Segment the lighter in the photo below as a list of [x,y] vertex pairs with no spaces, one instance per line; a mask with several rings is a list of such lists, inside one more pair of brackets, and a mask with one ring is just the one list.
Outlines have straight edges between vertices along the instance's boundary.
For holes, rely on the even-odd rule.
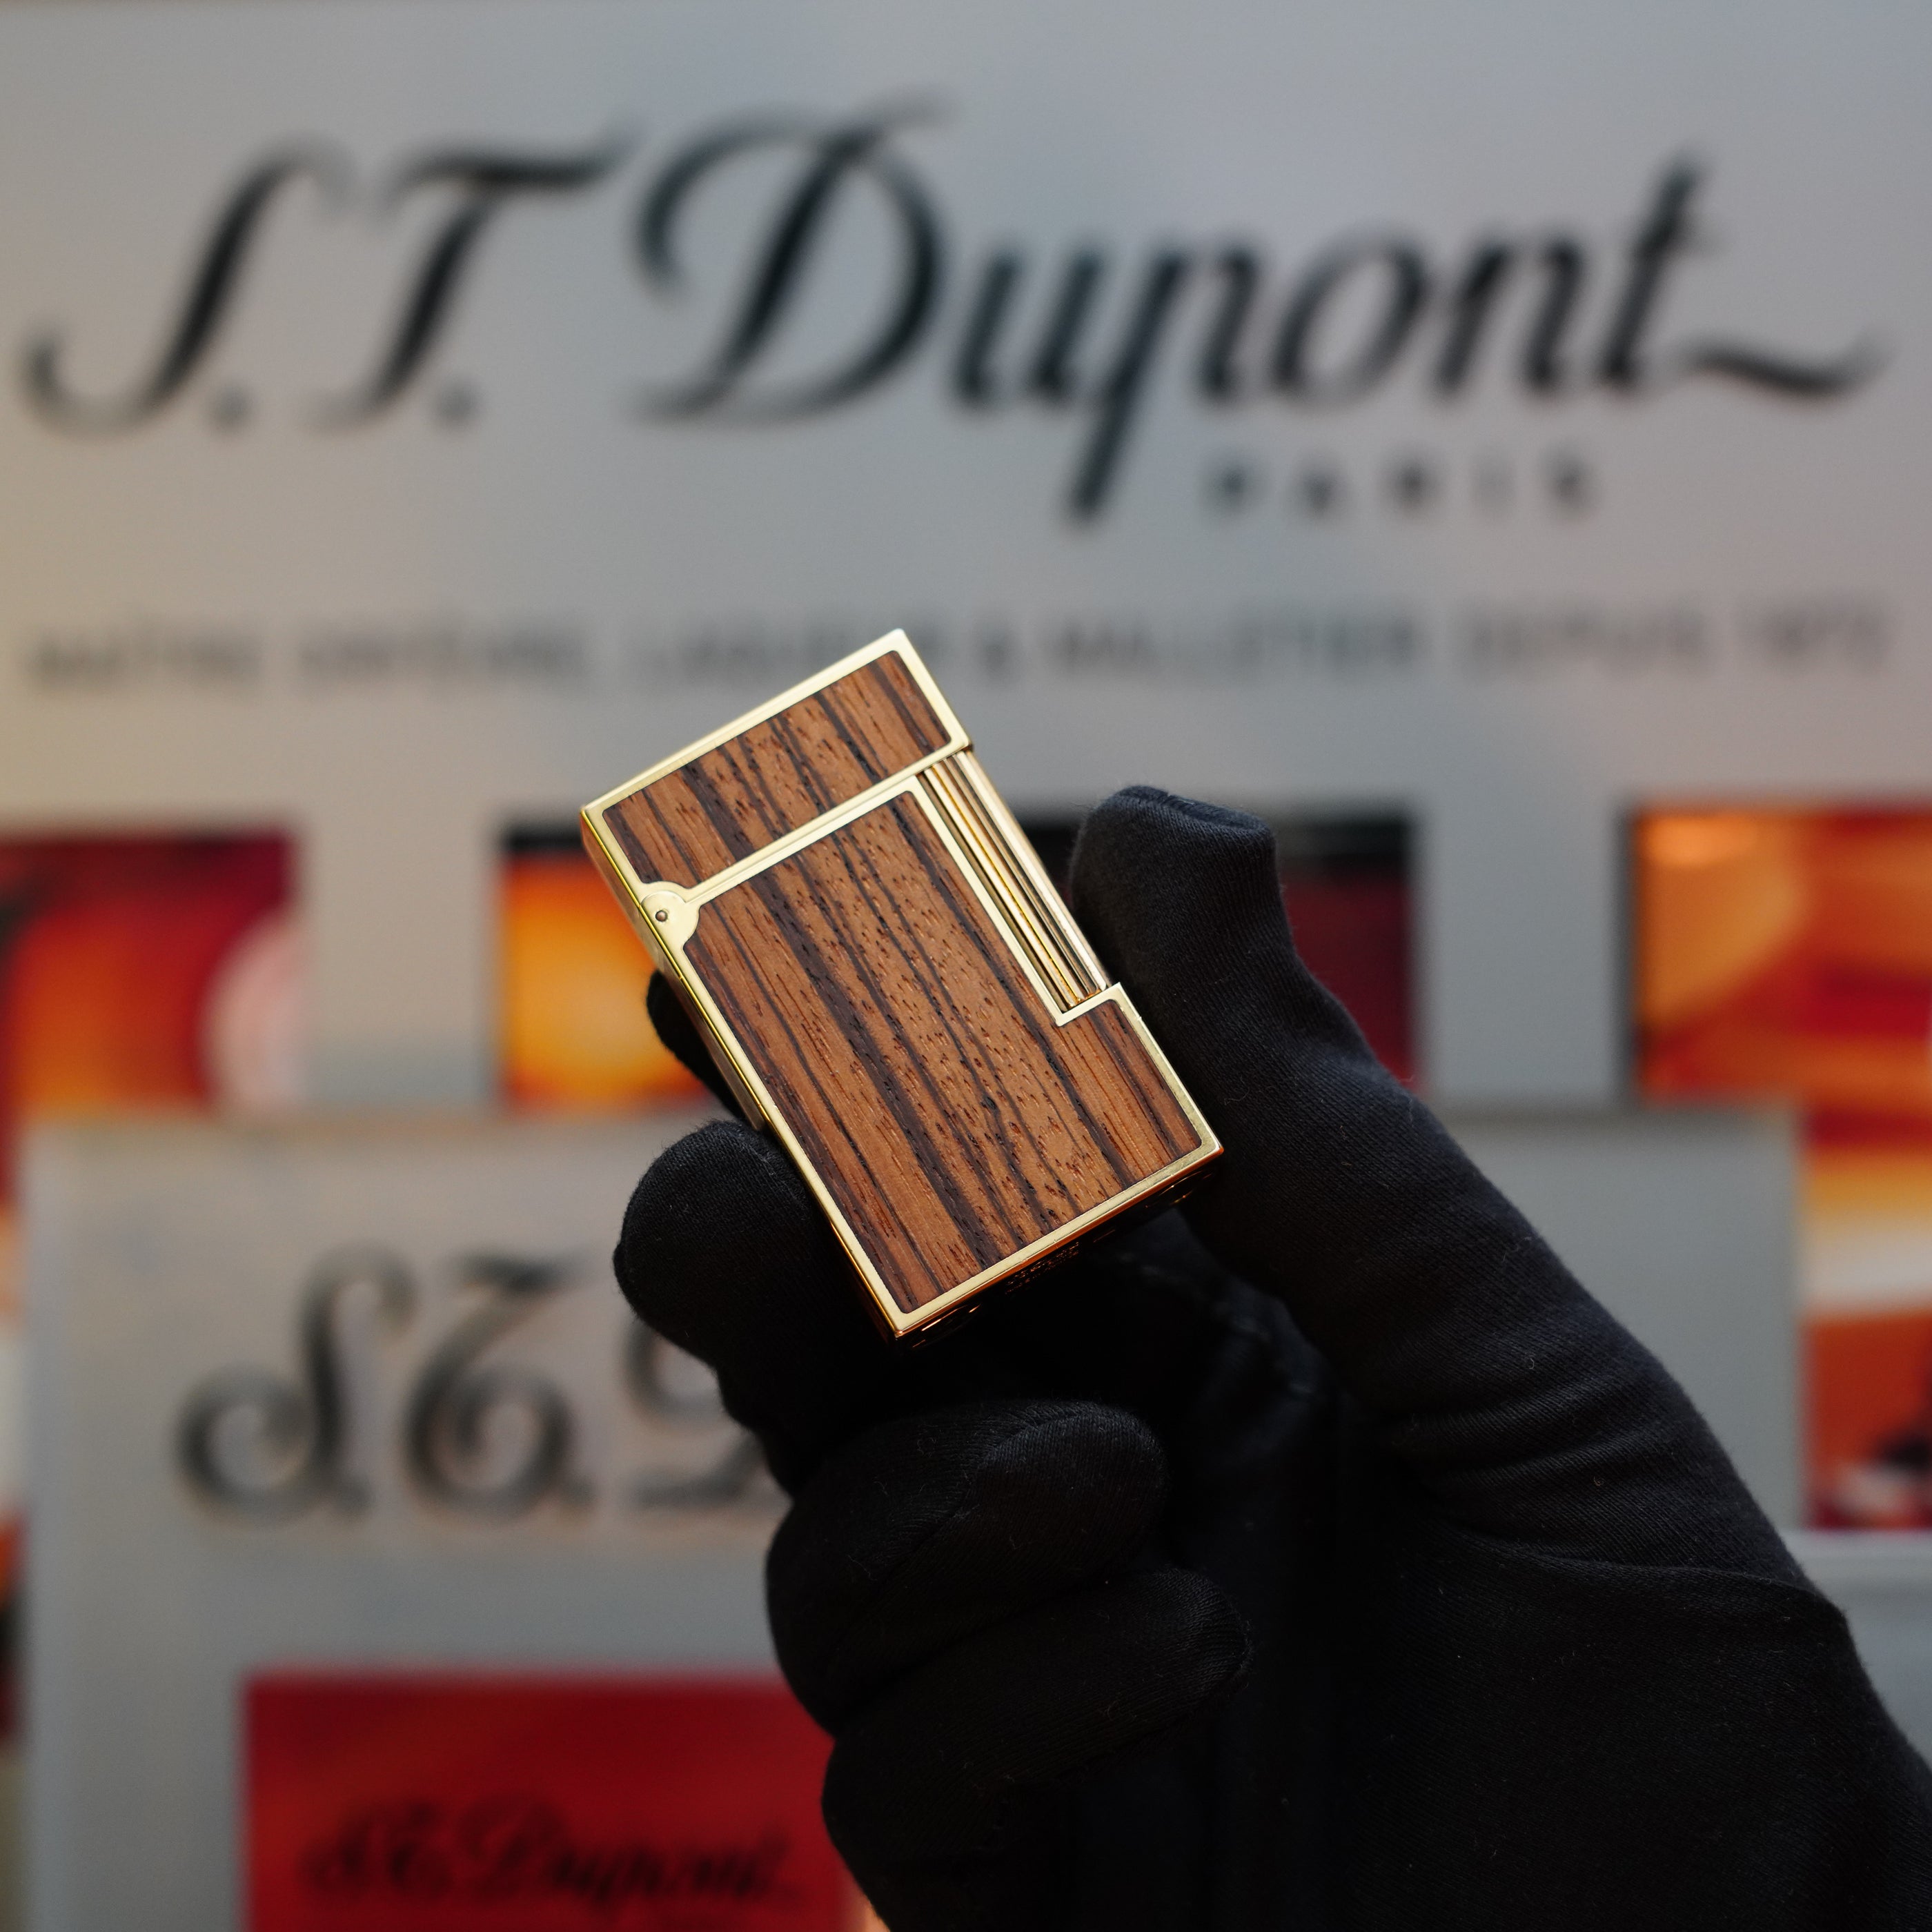
[[1176,1198],[1220,1153],[1220,1144],[1120,986],[1112,982],[972,752],[970,740],[903,632],[892,632],[586,806],[582,828],[589,853],[699,1028],[748,1120],[779,1138],[824,1208],[890,1335],[920,1336],[1120,1219]]

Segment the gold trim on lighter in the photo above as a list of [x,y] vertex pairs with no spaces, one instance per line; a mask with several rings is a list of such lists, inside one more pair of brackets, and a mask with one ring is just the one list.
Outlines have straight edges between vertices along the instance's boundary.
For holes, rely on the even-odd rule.
[[[1180,1192],[1191,1175],[1220,1154],[1220,1144],[1122,988],[1109,980],[1017,824],[971,752],[970,740],[904,632],[897,631],[837,662],[605,794],[582,811],[585,846],[660,970],[678,986],[748,1121],[775,1134],[798,1168],[868,1290],[881,1325],[895,1336],[922,1335],[994,1284],[1032,1270],[1048,1257],[1159,1196]],[[1106,1004],[1119,1009],[1198,1141],[1192,1150],[909,1311],[902,1306],[700,976],[684,956],[706,903],[887,802],[902,796],[914,800],[1055,1027],[1065,1028]],[[638,793],[875,660],[897,653],[946,735],[944,744],[690,887],[639,877],[606,815]]]
[[671,773],[867,664],[888,655],[899,654],[948,734],[948,742],[931,756],[936,758],[970,748],[970,739],[903,630],[898,629],[839,660],[652,766],[584,807],[584,814],[599,814],[644,788]]

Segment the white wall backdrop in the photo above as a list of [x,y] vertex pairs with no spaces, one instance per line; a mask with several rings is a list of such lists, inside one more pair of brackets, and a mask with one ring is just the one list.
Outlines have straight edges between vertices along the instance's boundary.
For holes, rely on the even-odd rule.
[[1619,824],[1632,801],[1660,794],[1921,794],[1931,776],[1923,506],[1932,496],[1927,16],[1905,8],[1693,4],[1094,6],[503,3],[472,6],[20,9],[0,17],[0,824],[280,821],[299,832],[316,979],[317,1091],[355,1100],[473,1097],[488,1085],[491,860],[505,820],[565,811],[853,642],[906,623],[1019,804],[1077,803],[1133,779],[1253,802],[1404,804],[1422,826],[1424,1045],[1435,1090],[1461,1101],[1602,1102],[1619,1084]]

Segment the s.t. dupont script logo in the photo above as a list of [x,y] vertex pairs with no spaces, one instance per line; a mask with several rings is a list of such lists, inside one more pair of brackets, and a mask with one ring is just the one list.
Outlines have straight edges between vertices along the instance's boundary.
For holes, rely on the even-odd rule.
[[[1666,157],[1639,190],[1634,219],[1609,240],[1569,225],[1516,232],[1497,225],[1445,248],[1397,226],[1354,228],[1285,253],[1257,237],[1222,233],[1142,242],[963,237],[917,152],[939,110],[916,103],[836,116],[776,111],[712,125],[666,148],[614,136],[568,152],[480,146],[428,148],[371,170],[328,142],[296,143],[251,160],[222,190],[180,273],[178,301],[160,317],[152,358],[116,385],[82,378],[86,331],[70,320],[39,330],[23,346],[19,368],[26,403],[49,428],[83,436],[136,432],[198,395],[215,426],[237,428],[256,407],[248,388],[221,372],[223,342],[250,298],[268,231],[301,218],[376,216],[366,232],[380,242],[404,212],[420,216],[380,327],[360,350],[360,378],[302,405],[318,433],[369,431],[426,387],[430,407],[452,422],[475,413],[474,384],[436,382],[436,364],[466,302],[484,299],[479,272],[498,228],[603,194],[612,197],[612,236],[633,268],[643,312],[703,310],[704,345],[690,366],[661,381],[634,377],[622,405],[644,423],[796,424],[855,407],[925,370],[953,409],[983,418],[1030,411],[1065,419],[1072,446],[1063,507],[1076,522],[1100,518],[1121,488],[1135,430],[1161,383],[1222,420],[1252,410],[1341,412],[1400,382],[1445,412],[1490,384],[1549,404],[1596,393],[1648,401],[1686,383],[1720,380],[1760,397],[1813,403],[1844,396],[1870,380],[1882,362],[1875,342],[1791,346],[1768,328],[1682,333],[1670,323],[1672,290],[1716,248],[1704,218],[1709,170],[1694,156]],[[839,238],[856,221],[875,237],[856,302]],[[826,297],[848,320],[826,335]]]
[[[760,1505],[762,1460],[756,1442],[725,1416],[710,1378],[648,1328],[626,1318],[617,1375],[608,1375],[604,1348],[580,1349],[545,1363],[517,1354],[530,1328],[595,1278],[578,1258],[484,1252],[453,1257],[446,1271],[452,1295],[437,1300],[403,1256],[381,1245],[334,1249],[316,1263],[293,1312],[294,1370],[240,1366],[216,1373],[190,1391],[175,1421],[176,1466],[194,1498],[219,1516],[260,1524],[286,1523],[316,1510],[353,1516],[369,1510],[380,1492],[400,1492],[436,1514],[503,1525],[546,1509],[580,1516],[602,1503],[656,1516]],[[644,1426],[642,1434],[676,1466],[592,1469],[591,1444],[614,1436],[617,1402]],[[398,1384],[393,1348],[424,1325],[434,1330],[415,1348]]]

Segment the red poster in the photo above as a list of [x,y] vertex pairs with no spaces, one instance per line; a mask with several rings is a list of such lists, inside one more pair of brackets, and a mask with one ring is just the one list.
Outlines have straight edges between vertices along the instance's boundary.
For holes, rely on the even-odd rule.
[[732,1680],[290,1674],[255,1678],[246,1695],[249,1928],[254,1932],[570,1932],[577,1928],[663,1928],[663,1932],[846,1932],[864,1922],[861,1904],[823,1828],[818,1800],[829,1743],[780,1684]]

